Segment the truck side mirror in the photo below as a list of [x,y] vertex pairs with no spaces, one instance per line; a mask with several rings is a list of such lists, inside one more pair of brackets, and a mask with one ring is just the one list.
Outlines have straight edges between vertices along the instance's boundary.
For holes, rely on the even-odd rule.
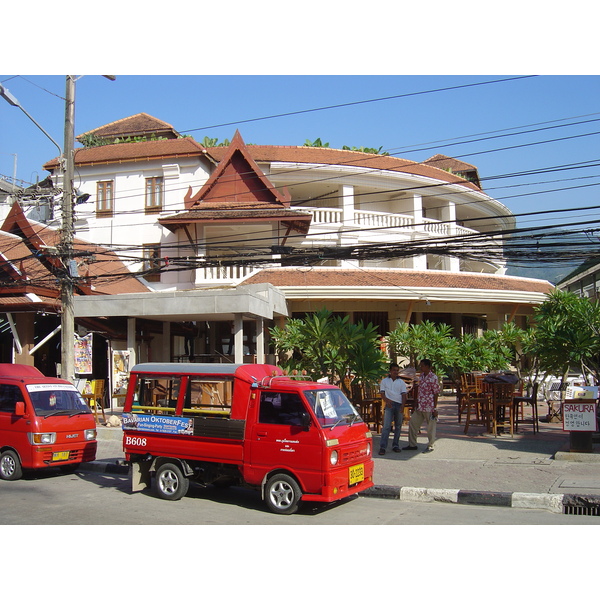
[[16,402],[15,407],[15,415],[18,416],[25,416],[25,403],[23,402]]
[[302,427],[307,431],[310,427],[311,421],[310,414],[306,412],[302,412]]

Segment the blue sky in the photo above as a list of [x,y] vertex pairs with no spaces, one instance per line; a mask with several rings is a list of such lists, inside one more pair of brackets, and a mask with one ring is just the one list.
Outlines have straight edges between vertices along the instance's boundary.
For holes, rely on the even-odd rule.
[[[179,133],[188,133],[201,142],[205,136],[229,140],[238,128],[247,144],[301,145],[318,137],[332,147],[353,146],[379,147],[399,157],[420,161],[441,152],[477,166],[485,191],[516,213],[600,205],[600,75],[529,76],[505,75],[420,76],[414,75],[315,75],[184,75],[178,76],[118,75],[114,82],[97,75],[80,76],[76,85],[76,134],[143,111],[172,124]],[[58,154],[57,149],[21,110],[0,99],[0,175],[13,176],[16,155],[17,178],[30,182],[47,176],[41,165]],[[59,146],[63,146],[65,76],[59,75],[0,75],[0,81]],[[521,225],[582,221],[599,212],[592,211],[518,218]],[[538,168],[548,172],[518,177],[497,177]],[[575,165],[574,169],[556,171],[556,166]]]

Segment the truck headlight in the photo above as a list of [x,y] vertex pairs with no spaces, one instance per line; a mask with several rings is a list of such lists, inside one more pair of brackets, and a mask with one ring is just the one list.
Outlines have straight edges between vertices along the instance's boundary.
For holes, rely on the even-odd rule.
[[86,441],[92,441],[96,439],[97,435],[97,430],[95,429],[89,429],[84,431],[84,436]]
[[28,432],[29,441],[33,445],[37,445],[54,444],[56,441],[56,432],[48,433],[36,433]]
[[368,457],[371,453],[371,445],[369,444],[367,444],[366,449],[366,454]]
[[338,454],[337,450],[333,450],[330,455],[330,461],[331,465],[336,465],[338,461]]

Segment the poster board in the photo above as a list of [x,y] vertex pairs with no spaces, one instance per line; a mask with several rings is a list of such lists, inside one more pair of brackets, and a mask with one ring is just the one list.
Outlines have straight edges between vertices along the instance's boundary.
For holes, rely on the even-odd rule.
[[129,377],[130,365],[130,351],[125,350],[121,351],[117,350],[112,350],[112,396],[117,398],[117,406],[123,406]]
[[93,340],[92,338],[93,334],[90,333],[85,336],[81,337],[75,334],[74,351],[74,371],[76,375],[92,374],[92,344]]

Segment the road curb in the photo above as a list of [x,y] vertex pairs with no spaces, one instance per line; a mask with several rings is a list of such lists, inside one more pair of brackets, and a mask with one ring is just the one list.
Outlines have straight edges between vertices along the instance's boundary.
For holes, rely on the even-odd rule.
[[498,492],[465,490],[421,488],[381,485],[376,485],[360,493],[359,496],[365,497],[389,499],[412,502],[442,502],[469,505],[481,505],[512,508],[547,510],[555,513],[576,512],[591,514],[600,514],[600,496],[588,495],[511,492]]
[[[422,488],[403,486],[376,485],[358,494],[362,497],[397,500],[407,502],[436,502],[469,505],[478,505],[513,508],[547,510],[551,512],[573,514],[584,514],[600,516],[600,495],[574,494],[527,493],[521,492],[499,492],[450,489]],[[129,474],[129,468],[123,460],[110,461],[97,461],[81,464],[80,470],[113,474]]]

